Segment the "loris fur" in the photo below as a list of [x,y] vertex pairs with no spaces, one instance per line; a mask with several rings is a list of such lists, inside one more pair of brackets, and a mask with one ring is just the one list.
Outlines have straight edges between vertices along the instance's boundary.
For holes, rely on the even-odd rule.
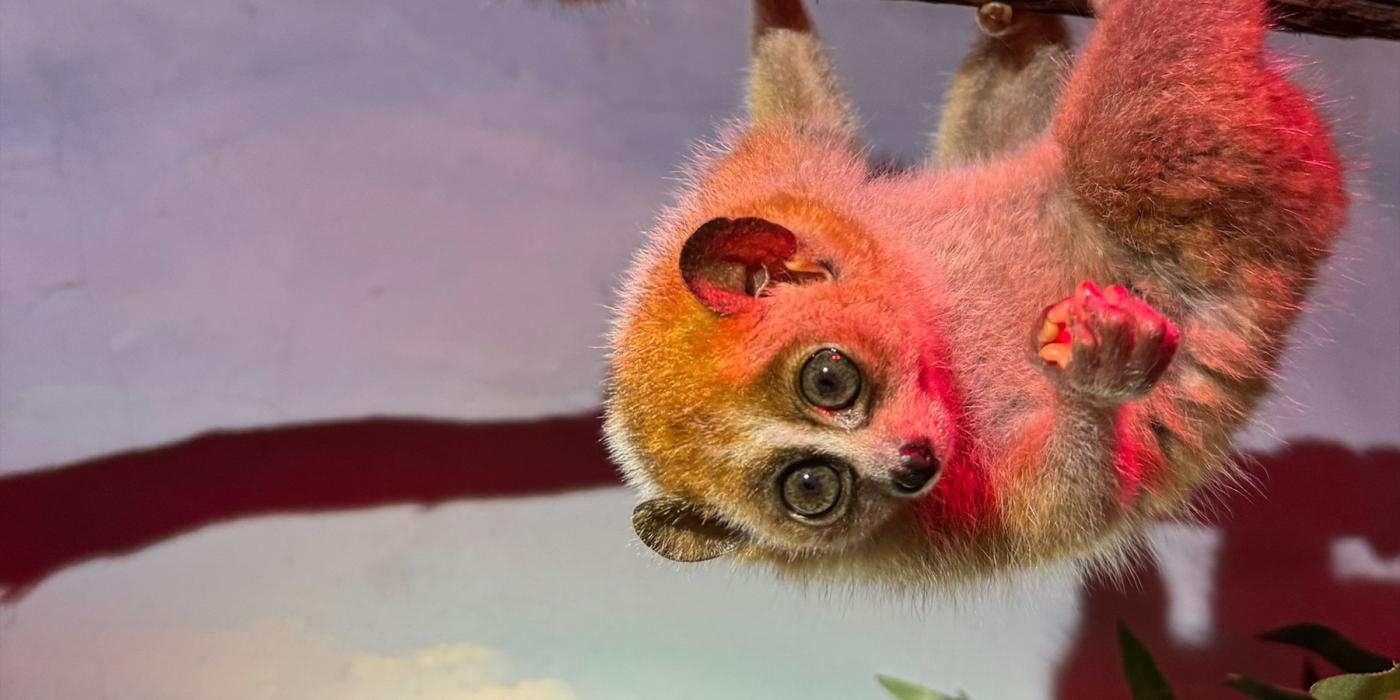
[[1230,471],[1230,441],[1265,390],[1315,274],[1345,218],[1342,177],[1325,122],[1263,53],[1267,22],[1262,0],[1115,0],[1107,5],[1076,64],[1062,20],[988,4],[978,12],[979,36],[949,90],[935,152],[919,170],[890,175],[870,167],[851,105],[799,1],[756,1],[748,116],[696,163],[680,200],[663,214],[628,276],[612,335],[605,433],[614,457],[641,497],[632,522],[644,543],[679,562],[730,556],[800,578],[921,589],[1056,560],[1110,559],[1149,519],[1177,512]]

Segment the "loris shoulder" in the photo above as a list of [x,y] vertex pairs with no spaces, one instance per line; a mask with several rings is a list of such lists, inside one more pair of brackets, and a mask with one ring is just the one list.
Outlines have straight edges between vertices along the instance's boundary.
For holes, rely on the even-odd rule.
[[991,2],[979,11],[980,37],[953,81],[934,153],[924,169],[877,176],[866,162],[853,111],[799,1],[757,0],[747,124],[698,167],[689,188],[660,221],[627,280],[613,333],[606,431],[612,453],[643,498],[632,516],[637,535],[656,552],[673,560],[694,561],[729,555],[797,576],[921,587],[1056,559],[1103,560],[1152,517],[1172,512],[1228,473],[1230,440],[1264,390],[1318,265],[1343,221],[1345,200],[1329,134],[1308,100],[1266,61],[1263,0],[1115,0],[1104,14],[1074,68],[1067,33],[1058,18],[1020,13]]

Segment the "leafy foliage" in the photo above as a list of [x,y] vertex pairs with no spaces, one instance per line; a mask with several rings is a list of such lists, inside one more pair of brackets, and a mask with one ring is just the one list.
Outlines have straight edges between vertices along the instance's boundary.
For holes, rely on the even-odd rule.
[[[1344,674],[1314,681],[1318,674],[1309,660],[1304,662],[1304,680],[1312,686],[1307,692],[1279,687],[1247,676],[1233,675],[1225,682],[1226,686],[1256,700],[1400,700],[1400,664],[1359,645],[1332,629],[1319,624],[1305,623],[1276,629],[1257,635],[1262,640],[1303,648],[1336,665]],[[1148,651],[1123,622],[1119,620],[1117,629],[1121,661],[1133,700],[1175,700],[1174,694]],[[964,693],[951,696],[913,683],[878,674],[875,679],[897,700],[969,700]]]
[[1259,639],[1303,648],[1330,662],[1346,673],[1355,674],[1380,673],[1390,670],[1394,663],[1387,657],[1358,645],[1332,629],[1319,624],[1305,623],[1280,628],[1259,634]]
[[1120,619],[1117,626],[1120,658],[1133,700],[1174,700],[1175,697],[1152,657],[1145,647]]
[[1258,700],[1312,700],[1312,696],[1305,692],[1283,688],[1244,676],[1234,675],[1226,681],[1225,685],[1243,694]]
[[897,700],[968,700],[967,696],[961,692],[954,696],[949,695],[906,681],[883,675],[877,675],[875,679]]
[[1377,673],[1347,674],[1325,679],[1313,685],[1310,691],[1311,696],[1319,700],[1382,700],[1400,697],[1400,665],[1392,664],[1390,670]]

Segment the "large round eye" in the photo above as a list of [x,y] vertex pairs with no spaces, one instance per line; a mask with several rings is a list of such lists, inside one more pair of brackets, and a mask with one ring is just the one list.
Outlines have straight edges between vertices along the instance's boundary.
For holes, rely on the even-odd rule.
[[800,463],[790,468],[783,476],[780,486],[782,499],[786,507],[794,514],[810,518],[820,516],[832,510],[840,500],[843,488],[841,475],[833,466],[817,461]]
[[862,383],[861,372],[854,362],[842,352],[830,347],[819,351],[806,361],[800,372],[799,385],[802,396],[808,403],[824,409],[837,410],[846,408],[853,404],[860,392]]

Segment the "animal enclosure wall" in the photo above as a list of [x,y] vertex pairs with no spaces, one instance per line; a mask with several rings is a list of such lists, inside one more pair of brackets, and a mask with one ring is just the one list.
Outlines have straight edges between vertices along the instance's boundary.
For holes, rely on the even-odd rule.
[[[1279,389],[1241,443],[1259,462],[1253,486],[1225,496],[1212,525],[1161,525],[1153,534],[1162,559],[1127,581],[1083,587],[1056,571],[916,603],[867,592],[806,592],[720,564],[678,571],[635,544],[627,520],[631,507],[596,439],[603,332],[616,282],[695,138],[738,111],[749,20],[744,2],[633,2],[565,8],[546,3],[203,2],[191,3],[10,0],[0,6],[0,588],[0,698],[463,698],[560,699],[765,697],[878,698],[877,671],[984,698],[1111,697],[1123,688],[1113,668],[1112,621],[1124,617],[1153,648],[1185,697],[1212,697],[1227,670],[1292,681],[1299,659],[1248,639],[1257,630],[1307,619],[1332,624],[1389,653],[1399,653],[1400,553],[1400,373],[1394,369],[1400,344],[1400,44],[1279,35],[1273,41],[1331,116],[1351,166],[1352,220],[1289,355]],[[910,3],[825,1],[813,10],[879,151],[910,161],[921,154],[945,82],[973,36],[970,10]],[[182,442],[212,430],[250,431]]]

